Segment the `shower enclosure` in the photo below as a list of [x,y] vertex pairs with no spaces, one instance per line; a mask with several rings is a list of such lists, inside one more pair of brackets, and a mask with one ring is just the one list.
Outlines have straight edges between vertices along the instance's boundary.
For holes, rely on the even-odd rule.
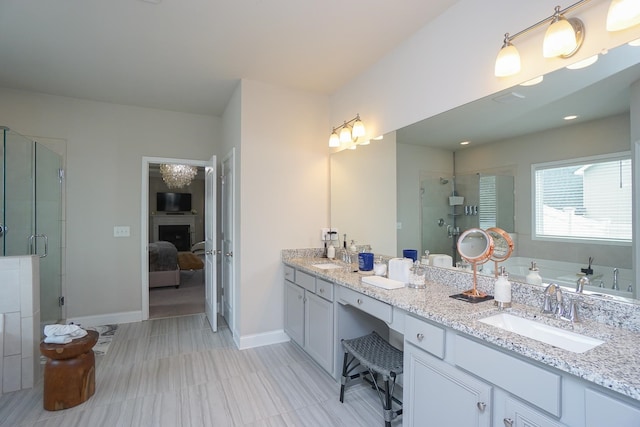
[[500,175],[469,174],[457,176],[421,176],[421,220],[422,250],[428,250],[432,253],[448,254],[452,256],[454,264],[460,259],[457,253],[457,239],[460,234],[470,228],[482,228],[499,227],[508,232],[514,232],[514,176]]
[[6,127],[0,127],[1,142],[0,147],[0,256],[38,255],[40,259],[40,316],[42,324],[54,323],[61,319],[62,247],[62,157],[42,144],[25,137]]

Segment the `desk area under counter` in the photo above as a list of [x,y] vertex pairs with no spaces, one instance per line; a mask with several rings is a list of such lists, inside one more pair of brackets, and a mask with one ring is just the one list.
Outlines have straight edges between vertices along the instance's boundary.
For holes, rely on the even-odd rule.
[[[449,425],[472,422],[476,425],[533,425],[564,426],[640,425],[640,337],[640,333],[590,320],[577,324],[564,323],[563,327],[602,339],[605,343],[585,353],[572,353],[477,321],[498,312],[492,302],[469,304],[448,297],[461,289],[436,281],[429,281],[425,290],[406,288],[387,290],[362,283],[361,275],[346,268],[324,269],[313,266],[329,260],[312,256],[286,257],[283,250],[285,289],[301,289],[297,279],[299,273],[309,297],[320,296],[326,307],[321,335],[324,345],[315,344],[327,352],[320,360],[304,347],[318,338],[313,336],[318,317],[305,312],[305,307],[292,308],[285,290],[285,331],[331,375],[339,380],[343,352],[339,341],[377,331],[405,353],[403,426],[420,425],[425,416],[436,426],[438,420]],[[540,315],[540,306],[519,304],[515,298],[513,308],[508,311],[547,323],[560,322]],[[290,331],[302,327],[308,334],[295,340]],[[315,278],[314,291],[308,290],[310,278]],[[331,296],[320,295],[321,288]]]

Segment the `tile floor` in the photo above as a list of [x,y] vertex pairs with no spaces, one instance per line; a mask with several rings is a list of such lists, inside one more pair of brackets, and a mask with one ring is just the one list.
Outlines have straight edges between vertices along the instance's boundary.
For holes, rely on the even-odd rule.
[[[107,354],[96,359],[96,394],[86,402],[76,407],[56,412],[45,411],[42,407],[42,381],[32,389],[6,394],[0,397],[0,426],[22,427],[121,426],[216,426],[350,426],[384,426],[378,395],[363,384],[355,384],[347,389],[344,405],[339,402],[339,385],[294,344],[285,343],[240,351],[236,349],[229,330],[223,322],[217,334],[211,331],[203,314],[120,324]],[[393,426],[401,426],[401,417],[393,421]]]

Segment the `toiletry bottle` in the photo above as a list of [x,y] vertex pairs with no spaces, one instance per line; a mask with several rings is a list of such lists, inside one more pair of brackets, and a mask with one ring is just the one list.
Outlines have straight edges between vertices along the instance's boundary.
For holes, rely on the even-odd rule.
[[327,249],[327,258],[332,259],[336,258],[335,257],[335,248],[332,241],[330,243]]
[[357,252],[357,248],[356,244],[354,240],[351,240],[351,242],[349,250],[354,253]]
[[425,249],[424,254],[421,258],[421,261],[420,261],[422,265],[429,265],[429,257],[430,251]]
[[505,270],[505,267],[500,267],[498,277],[495,282],[494,293],[494,300],[499,309],[502,309],[511,307],[511,284],[508,280],[508,275]]
[[541,285],[542,283],[542,279],[539,273],[539,271],[537,267],[536,262],[532,262],[530,269],[529,267],[529,272],[526,277],[526,282],[530,284]]

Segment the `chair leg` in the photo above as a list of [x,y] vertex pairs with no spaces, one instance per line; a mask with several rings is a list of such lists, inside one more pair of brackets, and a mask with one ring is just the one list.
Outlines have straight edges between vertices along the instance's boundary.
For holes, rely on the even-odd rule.
[[348,372],[347,373],[348,365],[348,354],[346,351],[344,354],[343,365],[342,376],[341,380],[340,401],[342,403],[344,402],[344,398],[345,386],[346,385]]
[[385,376],[385,401],[384,405],[385,421],[385,427],[391,427],[390,419],[392,418],[392,402],[389,384],[389,378]]

